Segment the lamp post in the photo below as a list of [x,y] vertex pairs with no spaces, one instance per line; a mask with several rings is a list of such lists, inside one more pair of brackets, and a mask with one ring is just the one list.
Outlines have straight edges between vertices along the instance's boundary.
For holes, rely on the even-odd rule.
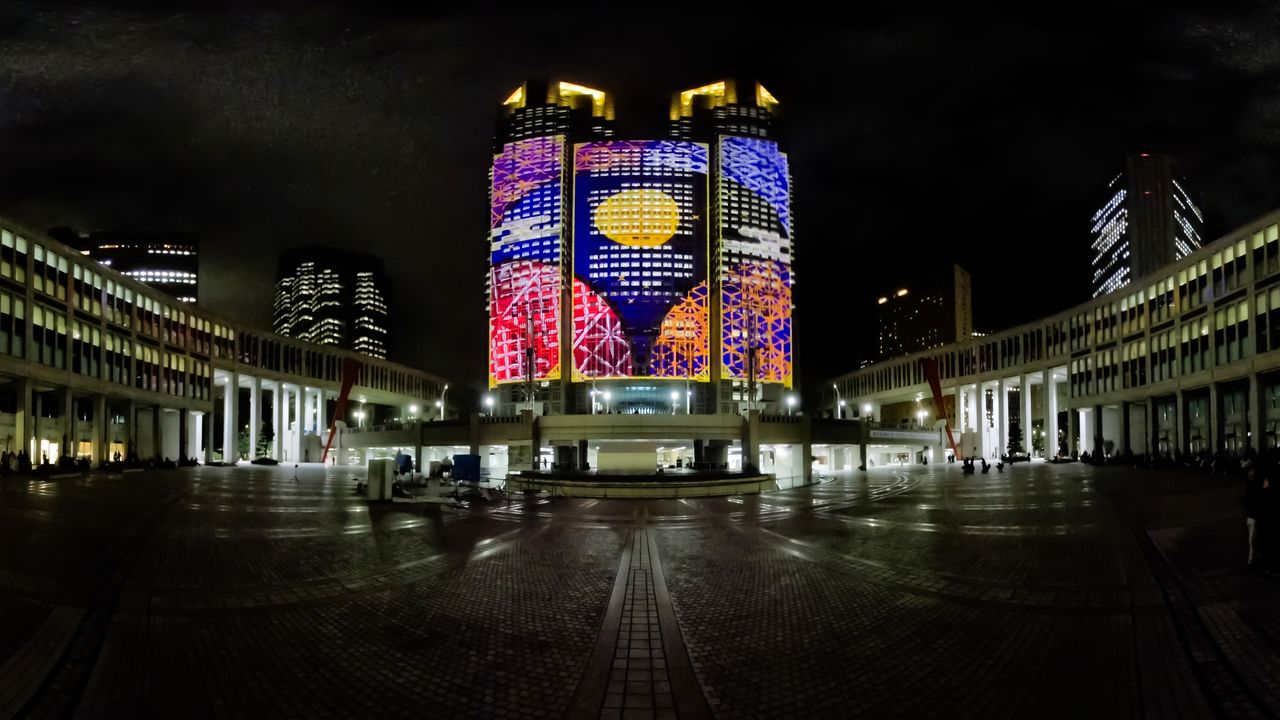
[[838,409],[838,418],[843,420],[844,409],[846,405],[846,401],[842,399],[838,402],[839,411]]
[[928,413],[926,410],[920,409],[916,414],[918,420],[918,424],[922,427],[924,426],[924,420]]
[[679,395],[676,391],[672,390],[670,394],[672,405],[673,415],[678,414],[678,407],[677,403]]
[[606,414],[610,412],[609,403],[611,399],[611,395],[610,391],[606,390],[603,393],[603,398],[604,398]]
[[691,407],[692,389],[686,389],[686,415],[691,414]]
[[416,420],[416,416],[419,411],[419,407],[416,403],[409,406],[409,412],[411,417],[411,421]]
[[833,390],[835,391],[836,403],[836,407],[832,409],[835,410],[837,419],[842,419],[842,414],[838,409],[844,406],[844,402],[841,398],[839,389],[837,384],[833,383]]
[[863,409],[862,407],[863,413],[863,417],[869,419],[872,412],[872,406],[869,404],[864,404]]
[[596,398],[597,392],[595,389],[591,389],[589,392],[591,408],[591,414],[596,414]]
[[357,427],[362,428],[365,415],[363,410],[357,410],[354,414],[357,420]]
[[786,400],[788,407],[789,411],[788,415],[794,415],[794,408],[797,403],[797,399],[794,394],[788,396]]
[[435,403],[436,406],[439,410],[439,419],[442,421],[444,418],[444,408],[442,400],[436,400]]
[[486,395],[484,399],[484,403],[486,406],[488,414],[492,417],[493,413],[494,399],[492,395]]
[[444,418],[444,402],[447,392],[449,385],[446,383],[443,387],[440,400],[436,404],[440,411],[439,419],[442,421]]

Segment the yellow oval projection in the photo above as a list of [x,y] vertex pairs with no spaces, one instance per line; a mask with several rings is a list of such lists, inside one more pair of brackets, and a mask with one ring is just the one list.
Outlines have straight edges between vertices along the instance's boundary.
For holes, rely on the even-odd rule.
[[597,206],[594,215],[594,221],[598,230],[613,241],[627,246],[650,247],[659,246],[670,240],[677,230],[679,221],[679,207],[673,198],[660,190],[648,189],[631,189],[621,191],[611,196]]

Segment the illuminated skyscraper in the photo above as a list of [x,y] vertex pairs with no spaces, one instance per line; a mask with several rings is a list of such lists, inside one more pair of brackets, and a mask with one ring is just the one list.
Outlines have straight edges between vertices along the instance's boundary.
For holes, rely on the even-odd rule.
[[78,250],[83,254],[128,276],[168,294],[184,302],[195,303],[198,297],[198,235],[188,232],[162,231],[104,231],[80,232],[65,228],[50,229],[50,236]]
[[877,299],[878,360],[886,360],[973,337],[971,282],[969,273],[958,265],[948,264],[925,269],[913,268],[908,281],[890,289]]
[[1141,154],[1127,157],[1125,169],[1108,184],[1105,203],[1092,217],[1091,228],[1093,256],[1091,285],[1094,297],[1108,293],[1191,254],[1202,245],[1204,217],[1190,194],[1186,180],[1178,174],[1174,162],[1168,156]]
[[281,257],[274,301],[274,330],[279,334],[321,344],[333,345],[378,358],[386,358],[388,350],[388,309],[389,285],[381,260],[369,255],[326,247],[306,247],[289,251]]
[[525,82],[510,95],[500,111],[491,177],[489,305],[489,379],[504,406],[528,402],[536,411],[575,413],[602,408],[638,413],[673,412],[673,402],[690,412],[737,411],[744,403],[777,403],[793,381],[791,347],[791,191],[788,159],[772,135],[777,100],[757,82],[731,79],[676,93],[672,99],[668,139],[615,140],[612,98],[608,93],[572,83]]

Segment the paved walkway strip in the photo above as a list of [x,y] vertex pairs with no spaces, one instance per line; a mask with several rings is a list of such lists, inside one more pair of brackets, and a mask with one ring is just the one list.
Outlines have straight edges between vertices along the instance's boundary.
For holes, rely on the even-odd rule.
[[629,531],[623,543],[618,572],[596,644],[587,663],[587,667],[571,702],[566,717],[576,720],[584,720],[598,717],[607,689],[620,627],[624,600],[630,571],[633,532]]
[[59,607],[51,612],[32,637],[0,667],[0,720],[7,720],[18,716],[22,709],[38,691],[46,677],[50,675],[79,626],[84,614],[82,609]]
[[699,719],[711,716],[691,665],[674,612],[654,537],[646,528],[629,531],[625,541],[617,577],[597,643],[571,705],[570,718],[611,720],[615,718],[676,718]]

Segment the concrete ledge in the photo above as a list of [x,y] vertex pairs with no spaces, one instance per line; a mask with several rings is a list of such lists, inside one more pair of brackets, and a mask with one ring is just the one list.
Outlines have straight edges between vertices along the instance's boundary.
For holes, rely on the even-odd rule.
[[509,475],[506,482],[509,493],[521,493],[529,490],[544,491],[550,495],[564,497],[605,498],[671,498],[721,496],[760,493],[779,489],[772,474],[715,480],[625,481],[594,482],[575,480],[559,480],[551,478],[527,478]]

